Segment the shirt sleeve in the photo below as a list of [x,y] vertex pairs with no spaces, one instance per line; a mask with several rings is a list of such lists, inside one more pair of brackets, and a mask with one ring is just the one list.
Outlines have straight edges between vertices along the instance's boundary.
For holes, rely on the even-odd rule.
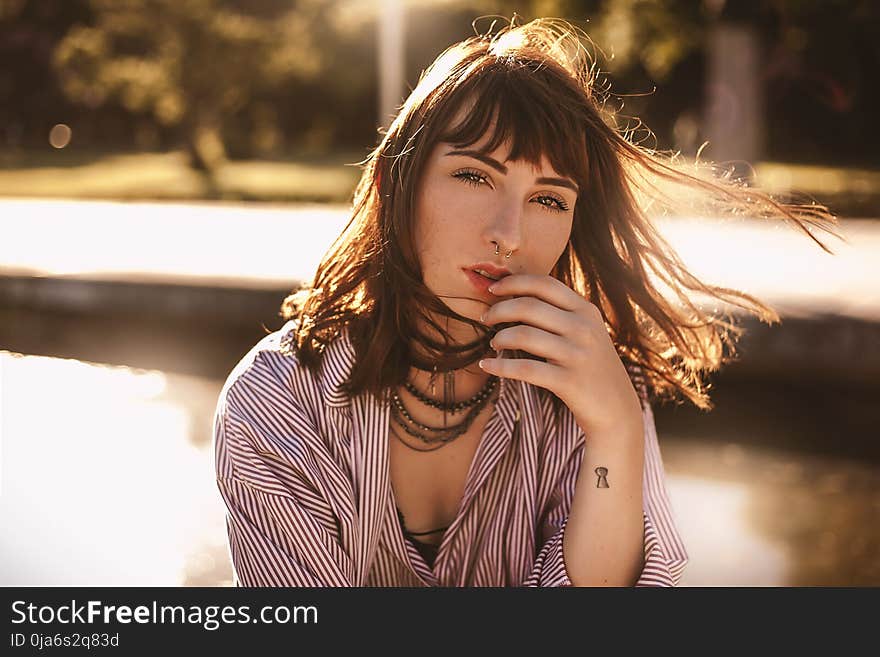
[[[680,580],[688,558],[676,526],[666,490],[664,472],[653,414],[649,403],[643,402],[645,456],[643,483],[644,558],[644,564],[635,586],[676,586]],[[563,540],[576,482],[582,459],[582,450],[578,450],[567,463],[561,478],[562,494],[558,497],[560,501],[549,513],[546,523],[550,536],[540,550],[533,571],[524,585],[538,587],[573,587],[563,559]]]
[[315,458],[310,457],[307,446],[318,434],[307,418],[284,398],[284,411],[271,405],[279,400],[264,390],[257,394],[238,388],[221,399],[214,421],[215,460],[218,488],[226,506],[226,524],[236,586],[344,587],[352,585],[352,563],[340,540],[339,520],[330,496],[322,485]]
[[582,457],[584,450],[578,449],[567,461],[563,469],[557,489],[557,502],[551,509],[544,522],[541,533],[543,537],[550,536],[544,541],[532,570],[524,585],[528,587],[569,587],[573,586],[568,574],[563,557],[563,539]]
[[678,530],[666,488],[664,469],[652,409],[649,403],[644,403],[643,408],[645,431],[645,466],[643,482],[643,496],[645,533],[644,538],[645,564],[635,586],[675,586],[679,583],[688,560],[688,556]]

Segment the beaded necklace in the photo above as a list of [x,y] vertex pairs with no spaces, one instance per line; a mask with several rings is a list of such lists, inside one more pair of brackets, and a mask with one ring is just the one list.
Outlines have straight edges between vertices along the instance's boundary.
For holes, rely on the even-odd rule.
[[[471,398],[462,402],[441,402],[427,397],[408,382],[406,387],[423,404],[444,410],[444,427],[435,427],[418,422],[414,419],[396,391],[391,392],[392,408],[391,418],[409,435],[419,440],[427,449],[415,447],[402,440],[396,431],[391,431],[403,444],[416,451],[433,451],[451,442],[465,433],[489,401],[499,381],[498,377],[490,376],[481,390]],[[455,413],[469,407],[471,409],[460,423],[450,426],[445,424],[445,415],[447,411]]]

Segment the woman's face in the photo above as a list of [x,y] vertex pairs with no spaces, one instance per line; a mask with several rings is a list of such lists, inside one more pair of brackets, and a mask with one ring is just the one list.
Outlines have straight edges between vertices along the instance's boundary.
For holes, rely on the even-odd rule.
[[[576,183],[553,170],[545,156],[539,169],[523,161],[510,162],[505,158],[510,146],[503,144],[495,152],[483,153],[481,147],[490,139],[485,135],[481,140],[464,150],[457,150],[452,144],[440,142],[430,154],[417,195],[415,240],[426,286],[454,311],[464,316],[478,320],[481,314],[498,299],[485,289],[492,282],[474,272],[475,268],[497,267],[513,274],[527,273],[549,275],[569,240],[577,195]],[[499,254],[495,255],[497,242]]]

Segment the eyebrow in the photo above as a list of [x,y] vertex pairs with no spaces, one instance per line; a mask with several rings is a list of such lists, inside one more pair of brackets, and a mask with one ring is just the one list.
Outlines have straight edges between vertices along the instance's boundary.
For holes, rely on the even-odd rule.
[[[503,164],[483,152],[475,150],[459,150],[457,149],[446,152],[445,156],[469,156],[482,162],[503,174],[507,174],[508,168]],[[540,177],[535,180],[539,184],[546,184],[568,188],[576,194],[580,193],[579,192],[577,185],[567,178],[551,177]]]

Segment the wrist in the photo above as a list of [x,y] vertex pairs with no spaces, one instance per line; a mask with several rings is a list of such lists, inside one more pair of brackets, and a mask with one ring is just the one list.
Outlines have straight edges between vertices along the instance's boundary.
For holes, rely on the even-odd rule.
[[617,446],[628,445],[643,447],[644,441],[644,425],[641,416],[635,419],[631,418],[623,419],[608,427],[600,428],[592,428],[579,421],[577,423],[585,435],[587,442],[592,445],[607,444],[612,444]]

